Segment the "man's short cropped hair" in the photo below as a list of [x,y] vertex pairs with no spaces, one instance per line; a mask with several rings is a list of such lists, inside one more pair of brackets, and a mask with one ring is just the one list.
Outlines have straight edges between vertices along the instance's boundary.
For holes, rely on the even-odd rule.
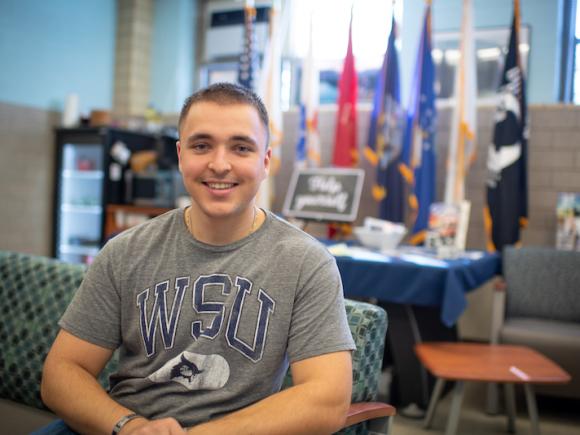
[[197,91],[186,99],[181,110],[178,125],[179,132],[181,132],[181,128],[184,121],[188,114],[190,107],[194,104],[202,102],[212,102],[220,105],[239,104],[246,104],[254,107],[257,111],[267,133],[267,141],[266,146],[268,146],[269,140],[269,116],[266,108],[259,96],[249,89],[237,84],[224,82],[210,85],[210,86]]

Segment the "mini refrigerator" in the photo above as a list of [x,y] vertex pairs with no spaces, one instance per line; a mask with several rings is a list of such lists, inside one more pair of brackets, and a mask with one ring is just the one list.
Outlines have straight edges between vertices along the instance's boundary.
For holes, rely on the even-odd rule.
[[124,173],[127,169],[127,162],[118,162],[110,151],[115,144],[122,144],[130,153],[143,150],[151,150],[156,148],[157,138],[151,135],[111,128],[56,129],[56,165],[53,219],[53,256],[63,261],[71,263],[90,263],[105,242],[104,236],[105,209],[107,204],[125,204],[124,185]]

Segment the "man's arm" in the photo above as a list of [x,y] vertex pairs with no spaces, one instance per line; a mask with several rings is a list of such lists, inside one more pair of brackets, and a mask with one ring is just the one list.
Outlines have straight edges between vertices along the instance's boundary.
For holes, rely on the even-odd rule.
[[291,367],[294,385],[282,391],[243,409],[226,416],[192,428],[187,432],[192,435],[222,433],[251,434],[328,434],[339,430],[344,424],[350,403],[352,386],[352,364],[350,351],[342,351],[318,356],[293,363]]
[[[62,329],[57,336],[44,364],[43,377],[41,387],[41,393],[44,403],[66,422],[72,428],[81,433],[97,433],[110,434],[115,424],[124,416],[134,412],[112,400],[98,382],[96,378],[113,354],[112,350],[98,346],[78,338]],[[161,425],[165,427],[166,432],[156,432],[171,434],[184,432],[174,419],[164,419],[154,422],[157,426]],[[141,429],[151,423],[142,418],[132,420],[123,427],[120,434],[128,434],[137,428]]]

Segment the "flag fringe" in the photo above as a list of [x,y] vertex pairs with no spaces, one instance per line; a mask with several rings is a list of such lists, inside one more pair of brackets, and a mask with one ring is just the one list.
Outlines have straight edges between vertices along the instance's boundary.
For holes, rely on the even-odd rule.
[[409,205],[412,210],[418,210],[419,208],[419,203],[417,198],[415,194],[411,194],[410,196],[409,194]]
[[383,200],[387,195],[387,191],[384,187],[377,184],[375,184],[372,188],[372,195],[375,201],[379,202]]
[[426,236],[426,232],[425,230],[421,230],[412,236],[408,241],[410,244],[414,245],[418,245],[424,243]]
[[488,252],[496,252],[496,248],[493,242],[492,235],[492,231],[493,223],[490,212],[489,207],[485,206],[483,210],[483,214],[484,228],[486,235],[486,247]]
[[406,164],[402,163],[400,164],[399,165],[399,170],[401,174],[407,183],[411,185],[414,184],[414,177],[413,172]]
[[368,162],[374,166],[378,166],[378,156],[376,152],[368,146],[366,146],[363,153]]

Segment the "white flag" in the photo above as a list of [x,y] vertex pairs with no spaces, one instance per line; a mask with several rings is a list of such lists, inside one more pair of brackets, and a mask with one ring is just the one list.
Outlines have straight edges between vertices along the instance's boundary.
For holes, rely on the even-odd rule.
[[300,138],[297,147],[297,156],[296,163],[298,166],[319,167],[321,162],[320,141],[318,131],[319,82],[319,71],[315,62],[313,51],[313,18],[311,13],[310,21],[308,53],[303,63],[301,87],[300,124]]
[[270,173],[267,179],[262,182],[257,199],[257,206],[266,209],[270,209],[272,200],[274,196],[274,177],[279,170],[283,135],[282,116],[280,101],[280,86],[282,45],[285,38],[288,23],[286,6],[281,12],[279,1],[274,1],[270,13],[270,30],[267,45],[265,49],[258,91],[268,111],[270,122],[270,146],[272,150]]
[[451,139],[448,152],[446,185],[445,190],[445,203],[459,203],[465,199],[465,180],[467,172],[471,164],[475,160],[476,132],[477,126],[476,122],[477,106],[476,108],[477,90],[475,47],[473,24],[473,11],[472,0],[463,0],[463,14],[461,36],[460,58],[455,80],[455,101],[452,122]]

